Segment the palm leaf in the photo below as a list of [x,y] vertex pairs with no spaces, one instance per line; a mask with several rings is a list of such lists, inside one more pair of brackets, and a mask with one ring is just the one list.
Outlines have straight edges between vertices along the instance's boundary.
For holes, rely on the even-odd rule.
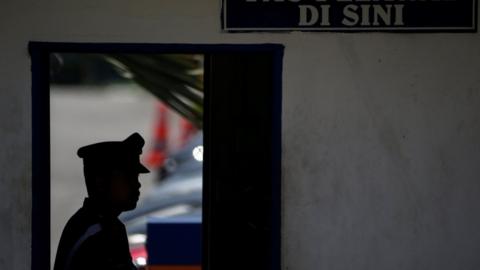
[[106,57],[108,61],[129,74],[134,81],[157,97],[174,110],[186,118],[199,128],[202,128],[203,122],[203,69],[202,62],[198,55],[166,54],[108,54]]

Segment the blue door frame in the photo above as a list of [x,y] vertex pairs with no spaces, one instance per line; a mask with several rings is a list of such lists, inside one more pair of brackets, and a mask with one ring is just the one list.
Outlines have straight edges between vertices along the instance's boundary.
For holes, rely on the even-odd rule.
[[[273,70],[272,83],[273,87],[272,104],[272,160],[271,166],[272,174],[272,196],[271,209],[273,214],[272,219],[272,245],[271,260],[272,270],[280,270],[280,252],[281,244],[280,239],[281,227],[281,115],[282,93],[282,66],[284,46],[279,44],[146,44],[124,43],[73,43],[41,42],[31,41],[28,46],[31,59],[32,85],[32,203],[32,225],[31,229],[32,235],[32,270],[50,270],[50,117],[49,112],[50,108],[49,99],[49,57],[50,53],[166,53],[206,54],[225,53],[268,53],[273,54]],[[208,114],[208,104],[205,104],[205,113]],[[205,120],[206,129],[209,123]],[[204,198],[208,198],[208,194],[204,194]],[[204,95],[209,95],[207,89]]]

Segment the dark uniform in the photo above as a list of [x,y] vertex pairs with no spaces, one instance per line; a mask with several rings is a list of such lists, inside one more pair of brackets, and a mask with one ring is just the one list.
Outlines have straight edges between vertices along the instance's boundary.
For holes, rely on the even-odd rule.
[[[96,194],[92,197],[86,198],[82,207],[68,221],[62,233],[55,260],[54,270],[129,270],[136,269],[131,258],[125,227],[117,217],[120,212],[135,208],[139,193],[138,173],[150,172],[138,161],[145,141],[136,132],[123,141],[115,142],[102,142],[80,148],[77,154],[84,160],[85,169],[89,171],[98,170],[106,171],[119,170],[127,172],[134,172],[131,184],[128,188],[128,196],[129,207],[112,210],[108,200],[113,191],[109,191],[105,194],[100,195]],[[90,186],[87,182],[87,191]],[[91,185],[91,190],[96,185]]]
[[107,270],[108,269],[129,270],[136,269],[133,263],[129,250],[129,246],[124,225],[115,217],[104,216],[97,211],[87,197],[82,208],[77,211],[70,219],[65,227],[61,237],[54,266],[54,270],[74,270],[97,269]]

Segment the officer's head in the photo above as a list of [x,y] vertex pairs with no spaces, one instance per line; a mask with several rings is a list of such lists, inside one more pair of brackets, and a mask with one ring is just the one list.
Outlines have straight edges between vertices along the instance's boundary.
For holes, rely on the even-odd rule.
[[134,133],[123,141],[114,141],[102,142],[82,147],[77,151],[78,157],[83,158],[84,168],[84,172],[87,190],[89,197],[106,205],[120,211],[124,211],[134,209],[138,200],[140,184],[138,180],[139,173],[147,173],[150,171],[142,165],[139,160],[139,156],[142,152],[142,148],[144,144],[144,140],[138,133]]

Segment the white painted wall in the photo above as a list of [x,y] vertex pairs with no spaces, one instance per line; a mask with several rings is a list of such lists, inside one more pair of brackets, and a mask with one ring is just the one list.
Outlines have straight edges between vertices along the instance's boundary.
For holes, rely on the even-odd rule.
[[480,34],[359,34],[309,33],[275,34],[227,34],[220,31],[220,0],[113,1],[3,0],[0,9],[0,143],[0,240],[0,269],[30,269],[31,139],[30,61],[27,50],[27,41],[194,43],[281,43],[285,45],[283,99],[283,242],[282,251],[283,269],[293,270],[378,269],[480,269],[480,141]]

